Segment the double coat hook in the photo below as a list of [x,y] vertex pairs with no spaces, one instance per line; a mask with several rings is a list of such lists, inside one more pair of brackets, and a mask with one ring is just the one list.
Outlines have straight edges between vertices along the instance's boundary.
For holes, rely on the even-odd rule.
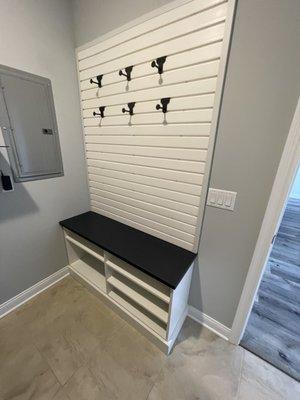
[[90,79],[90,84],[97,84],[99,89],[100,88],[102,87],[102,82],[103,74],[101,75],[99,75],[96,77],[97,81],[95,81],[92,79]]
[[106,107],[104,106],[103,106],[99,107],[99,109],[100,113],[96,113],[94,110],[93,115],[94,116],[101,116],[99,117],[103,118],[105,117],[104,112]]
[[119,70],[119,75],[121,76],[125,76],[127,79],[127,81],[131,81],[131,75],[133,68],[133,66],[129,66],[125,68],[125,73],[121,70]]

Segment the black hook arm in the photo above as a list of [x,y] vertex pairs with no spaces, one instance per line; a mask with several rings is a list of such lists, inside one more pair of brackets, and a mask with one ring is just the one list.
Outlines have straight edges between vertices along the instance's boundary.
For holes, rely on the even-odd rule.
[[131,117],[134,113],[133,111],[135,104],[135,102],[131,102],[127,104],[128,106],[128,110],[124,108],[122,108],[122,113],[128,112],[130,116],[131,114]]
[[131,75],[133,68],[133,66],[129,66],[125,68],[125,73],[121,70],[119,70],[119,75],[121,76],[125,76],[127,79],[127,81],[131,81]]
[[163,56],[156,59],[157,60],[152,61],[151,66],[152,68],[156,68],[158,69],[158,73],[161,75],[163,72],[163,67],[166,60],[167,56]]
[[90,79],[90,84],[97,84],[100,89],[102,86],[102,82],[103,74],[101,75],[99,75],[96,77],[97,81],[95,81],[92,79]]
[[156,109],[159,110],[161,109],[164,114],[168,112],[167,107],[168,109],[168,105],[170,102],[170,98],[162,98],[161,101],[161,105],[159,104],[156,105]]
[[104,118],[105,117],[104,112],[106,107],[104,106],[103,106],[99,107],[99,109],[100,113],[96,113],[94,110],[93,115],[94,116],[101,116],[101,118]]

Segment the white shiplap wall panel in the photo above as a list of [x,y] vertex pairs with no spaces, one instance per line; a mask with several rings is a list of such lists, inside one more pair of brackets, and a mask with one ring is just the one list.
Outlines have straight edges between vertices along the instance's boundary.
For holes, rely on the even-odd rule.
[[108,96],[104,96],[100,98],[91,99],[82,101],[83,109],[88,108],[95,108],[101,106],[121,105],[123,106],[132,101],[137,102],[142,102],[152,100],[158,100],[164,97],[171,97],[171,99],[178,97],[209,94],[215,92],[217,82],[217,78],[214,77],[185,83],[181,83],[174,85],[156,87],[133,92],[125,92],[120,94]]
[[138,174],[147,176],[173,180],[187,183],[191,183],[197,185],[202,185],[202,175],[198,173],[193,173],[185,172],[174,170],[158,168],[140,166],[135,164],[126,164],[118,162],[111,162],[96,160],[87,160],[88,166],[92,166],[104,169],[109,169],[117,171],[125,171],[134,174],[138,173]]
[[97,65],[101,65],[112,60],[126,56],[130,56],[135,53],[149,49],[156,51],[160,50],[158,46],[162,46],[162,42],[169,42],[173,39],[181,37],[193,32],[198,31],[225,21],[227,4],[222,4],[213,8],[180,20],[172,24],[167,25],[160,28],[148,35],[134,39],[128,42],[125,42],[117,46],[79,61],[79,70],[81,71],[86,70]]
[[124,56],[119,59],[117,58],[103,64],[84,70],[80,72],[80,79],[83,80],[98,75],[99,73],[104,74],[109,72],[116,71],[129,65],[135,65],[147,62],[166,54],[170,55],[185,51],[185,49],[208,45],[221,40],[224,35],[224,31],[225,23],[219,23],[218,25],[214,26],[165,42],[151,48],[145,49],[130,55]]
[[[228,4],[222,0],[195,0],[171,10],[115,35],[97,44],[78,52],[78,60],[81,100],[88,174],[92,210],[192,251],[196,251],[201,213],[202,196],[206,196],[208,167],[211,155],[211,126],[215,114],[214,105],[219,71],[222,60],[222,49]],[[167,56],[163,74],[159,77],[157,70],[151,67],[151,61],[162,56]],[[163,97],[171,97],[167,115],[156,110],[156,106]],[[130,82],[117,71],[133,64],[132,78]],[[130,102],[135,102],[134,115],[123,114],[122,110]],[[93,78],[103,73],[102,89],[88,81]],[[101,106],[105,106],[105,117],[101,119],[92,115]]]
[[[169,111],[178,111],[193,110],[210,108],[211,109],[213,108],[214,100],[214,94],[203,94],[205,95],[184,97],[172,98],[172,101],[169,103],[168,108]],[[158,100],[151,101],[137,102],[134,109],[135,115],[143,113],[150,113],[156,111],[156,105],[160,102]],[[122,107],[119,105],[108,107],[105,111],[105,117],[120,115]],[[91,109],[85,109],[81,112],[84,118],[89,118],[93,115],[93,111],[99,112],[98,108],[93,108]],[[141,134],[138,130],[138,134]],[[195,128],[194,132],[197,130]]]
[[154,195],[159,198],[166,199],[170,199],[176,202],[184,204],[192,205],[197,207],[199,204],[199,197],[201,193],[201,187],[199,188],[200,190],[199,196],[189,194],[171,190],[165,186],[165,188],[157,187],[144,182],[137,182],[120,179],[113,177],[108,177],[104,175],[95,174],[89,173],[90,187],[94,187],[95,182],[113,185],[121,188],[130,189],[134,191],[152,195]]
[[114,35],[106,40],[79,51],[78,56],[79,61],[104,51],[110,48],[115,47],[122,43],[124,43],[135,38],[143,35],[149,32],[152,32],[164,26],[182,19],[194,14],[200,12],[224,2],[223,0],[195,0],[166,12],[147,20],[142,23]]
[[128,200],[133,199],[140,200],[146,203],[153,205],[157,205],[167,210],[168,210],[168,215],[173,215],[172,213],[173,211],[177,212],[178,219],[183,215],[193,218],[197,218],[198,212],[198,207],[177,201],[172,200],[168,199],[162,197],[161,193],[156,196],[154,191],[152,194],[143,193],[142,191],[138,191],[137,185],[134,189],[130,188],[125,189],[119,186],[114,186],[112,181],[111,184],[108,184],[97,182],[91,181],[90,193],[96,194],[100,191],[105,192],[107,197],[111,194],[115,194],[125,196]]
[[[174,70],[164,73],[162,82],[159,87],[163,87],[169,85],[198,80],[217,76],[220,61],[216,60],[202,64]],[[82,99],[87,100],[92,98],[109,96],[116,94],[124,93],[125,89],[128,93],[150,88],[157,87],[157,75],[151,75],[133,79],[128,85],[127,81],[118,82],[107,86],[103,86],[100,91],[98,88],[82,91]],[[129,88],[126,88],[127,84]]]
[[85,127],[85,135],[109,135],[146,136],[184,136],[182,135],[191,136],[209,136],[210,130],[210,124],[200,123],[202,124],[178,125],[156,125],[154,130],[152,125],[144,125],[142,130],[140,127],[130,126],[124,126],[110,127],[112,126],[104,127]]
[[[201,65],[201,63],[206,63],[214,60],[218,60],[221,56],[222,46],[222,42],[220,39],[219,41],[205,46],[181,52],[168,56],[168,63],[164,67],[165,72],[171,71],[175,69],[191,66],[196,64]],[[157,74],[148,61],[137,65],[136,65],[132,72],[132,79],[134,79],[149,75],[156,76],[156,82],[158,82]],[[118,82],[124,82],[124,78],[114,71],[103,75],[103,87]],[[92,76],[81,81],[81,91],[92,90],[89,80]]]
[[86,154],[87,162],[100,160],[104,161],[108,161],[112,162],[119,163],[122,168],[123,165],[148,166],[153,168],[162,169],[168,171],[177,171],[199,173],[204,173],[205,169],[205,162],[191,161],[174,159],[158,158],[137,156],[118,154],[111,153],[93,152],[87,151]]

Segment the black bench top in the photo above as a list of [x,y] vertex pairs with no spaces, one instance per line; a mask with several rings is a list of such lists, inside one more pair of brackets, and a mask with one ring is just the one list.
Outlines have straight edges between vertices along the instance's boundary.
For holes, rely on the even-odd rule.
[[90,211],[59,222],[61,225],[66,228],[114,255],[127,262],[173,289],[175,289],[181,280],[195,258],[196,254],[177,246],[136,229],[94,212]]

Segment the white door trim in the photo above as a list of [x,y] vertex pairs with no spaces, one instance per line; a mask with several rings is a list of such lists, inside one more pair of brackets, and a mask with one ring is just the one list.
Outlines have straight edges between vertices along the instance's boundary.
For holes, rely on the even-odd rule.
[[274,235],[277,231],[284,211],[286,201],[298,168],[300,157],[300,96],[298,102],[280,162],[274,182],[256,245],[237,310],[233,323],[230,340],[233,344],[239,344],[244,332],[263,273],[263,271],[271,249],[271,243]]

